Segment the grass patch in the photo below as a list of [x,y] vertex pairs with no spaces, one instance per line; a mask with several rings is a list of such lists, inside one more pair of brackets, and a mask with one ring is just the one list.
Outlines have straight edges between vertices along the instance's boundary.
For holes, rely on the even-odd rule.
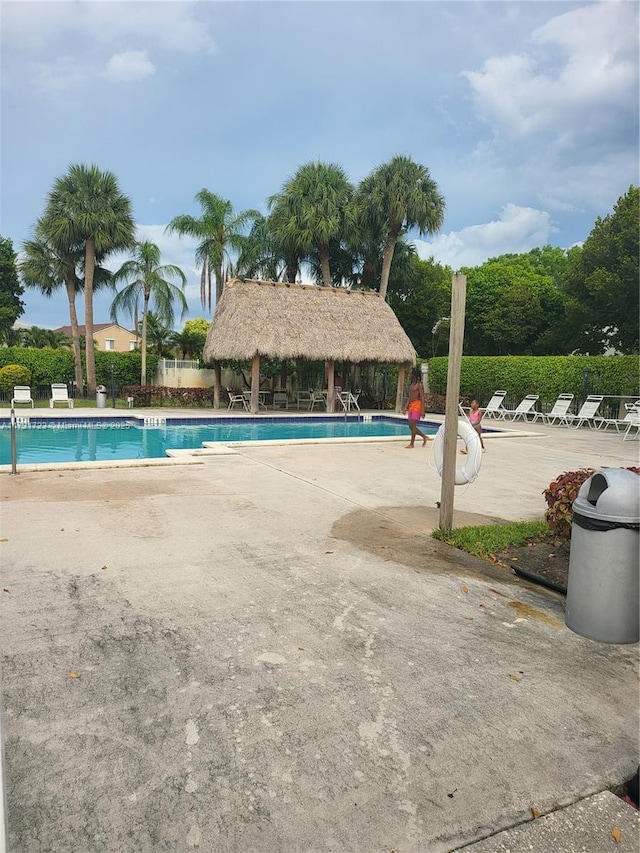
[[496,553],[512,546],[522,545],[529,541],[548,534],[549,528],[545,519],[526,522],[515,522],[501,525],[470,526],[447,531],[439,529],[433,531],[433,537],[484,559],[488,559]]

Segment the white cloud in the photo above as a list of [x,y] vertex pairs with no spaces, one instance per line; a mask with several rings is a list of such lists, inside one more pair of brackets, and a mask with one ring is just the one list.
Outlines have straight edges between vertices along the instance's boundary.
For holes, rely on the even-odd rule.
[[[195,16],[205,4],[189,2],[127,2],[120,0],[69,2],[26,2],[9,2],[2,5],[2,47],[4,63],[3,87],[16,90],[33,88],[50,93],[78,88],[100,78],[115,82],[126,82],[152,75],[155,69],[148,55],[159,51],[182,54],[215,51],[215,45],[208,31],[208,26]],[[67,56],[71,50],[75,59],[57,59]]]
[[497,134],[515,140],[546,132],[552,135],[559,150],[569,150],[584,142],[585,136],[608,137],[615,129],[614,116],[635,114],[637,106],[638,56],[638,4],[605,0],[554,17],[532,34],[530,53],[492,57],[485,62],[482,70],[462,72],[471,85],[477,110],[495,127]]
[[129,51],[127,52],[113,55],[107,64],[105,75],[110,81],[119,83],[124,82],[129,82],[146,78],[155,73],[155,68],[148,58],[146,51]]
[[95,42],[110,44],[118,40],[137,38],[147,44],[169,51],[188,53],[214,50],[214,43],[205,25],[196,16],[200,4],[196,2],[145,2],[126,0],[111,0],[95,2],[38,2],[10,2],[2,5],[3,37],[8,41],[17,40],[22,50],[43,50],[56,38],[83,35]]
[[435,261],[451,267],[456,270],[466,266],[477,266],[485,262],[488,258],[509,253],[519,254],[547,244],[553,229],[548,212],[507,203],[499,219],[484,224],[471,226],[435,237],[433,241],[429,242],[417,239],[413,241],[419,256],[425,260],[433,257]]

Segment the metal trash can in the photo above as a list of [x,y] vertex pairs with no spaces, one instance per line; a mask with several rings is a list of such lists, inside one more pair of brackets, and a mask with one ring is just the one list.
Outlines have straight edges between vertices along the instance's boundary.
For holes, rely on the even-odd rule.
[[106,408],[107,400],[107,388],[103,385],[99,385],[96,389],[96,408]]
[[640,476],[623,468],[600,469],[583,483],[574,502],[567,591],[565,623],[573,631],[590,639],[606,643],[634,643],[640,639],[639,597]]

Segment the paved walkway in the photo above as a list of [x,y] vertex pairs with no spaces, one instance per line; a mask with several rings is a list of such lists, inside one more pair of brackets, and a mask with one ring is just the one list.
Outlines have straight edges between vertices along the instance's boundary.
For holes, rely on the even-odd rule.
[[[10,853],[38,851],[212,851],[228,853],[373,853],[438,853],[480,841],[522,823],[624,782],[638,767],[638,648],[589,642],[563,626],[563,599],[431,539],[441,489],[429,447],[404,450],[404,441],[357,444],[249,446],[184,464],[121,468],[93,467],[0,475],[2,580],[0,596]],[[456,490],[455,525],[542,517],[544,486],[566,469],[638,464],[639,442],[623,442],[615,434],[516,424],[511,438],[489,437],[479,480]],[[609,814],[602,822],[603,851],[612,844]]]

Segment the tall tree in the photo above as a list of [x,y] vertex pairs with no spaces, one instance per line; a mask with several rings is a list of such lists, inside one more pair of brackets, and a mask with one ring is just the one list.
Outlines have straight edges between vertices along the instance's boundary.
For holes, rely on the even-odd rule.
[[324,286],[332,286],[332,279],[330,265],[330,245],[332,241],[344,239],[355,227],[356,219],[353,203],[354,190],[342,168],[334,163],[310,162],[300,167],[297,171],[284,185],[280,193],[269,199],[271,211],[270,222],[277,244],[283,248],[285,255],[297,258],[311,257],[317,251]]
[[19,297],[25,292],[19,281],[16,261],[17,257],[11,240],[0,236],[0,334],[3,335],[10,330],[17,318],[24,313],[24,304]]
[[72,164],[66,174],[56,180],[48,196],[45,211],[41,220],[42,234],[58,252],[69,252],[79,244],[84,248],[85,300],[85,359],[87,379],[87,391],[90,397],[95,393],[96,382],[93,331],[93,295],[96,255],[103,256],[115,251],[128,249],[134,244],[135,226],[131,211],[131,202],[120,190],[116,176],[110,172],[102,172],[96,165]]
[[480,355],[508,355],[559,354],[564,351],[561,339],[554,338],[553,343],[560,349],[550,352],[543,347],[551,345],[547,333],[564,314],[563,299],[551,276],[541,267],[537,267],[528,254],[493,258],[476,268],[466,268],[462,270],[467,276],[467,300],[464,349],[467,354]]
[[356,196],[360,215],[366,225],[375,229],[384,228],[385,239],[382,258],[380,286],[380,295],[386,299],[390,270],[396,243],[403,232],[416,228],[421,236],[435,233],[441,228],[444,218],[445,202],[427,168],[414,162],[407,156],[398,155],[379,167],[359,185]]
[[66,291],[71,329],[71,342],[74,359],[75,384],[77,389],[83,389],[83,378],[79,328],[76,306],[76,294],[81,288],[81,283],[76,271],[82,254],[80,247],[72,247],[65,251],[56,251],[46,240],[38,224],[36,228],[36,235],[34,239],[25,241],[23,245],[23,258],[20,263],[21,278],[27,287],[38,289],[44,296],[51,298],[63,284]]
[[177,216],[167,225],[166,232],[192,237],[200,241],[196,249],[196,264],[201,267],[201,306],[211,311],[212,305],[212,295],[211,280],[215,279],[216,303],[220,298],[226,278],[233,265],[231,251],[238,252],[242,249],[242,238],[246,227],[259,213],[254,210],[246,210],[236,214],[230,201],[224,199],[203,187],[194,198],[201,206],[202,214],[199,218],[186,214]]
[[[111,306],[111,319],[116,323],[118,310],[128,312],[134,319],[136,326],[139,303],[142,302],[141,363],[141,385],[146,385],[147,317],[150,307],[153,306],[154,313],[159,321],[170,327],[174,324],[174,303],[178,303],[181,309],[181,317],[187,312],[188,306],[183,290],[186,285],[186,277],[181,269],[174,265],[160,265],[161,253],[157,245],[149,241],[142,241],[135,244],[132,259],[125,262],[113,276],[114,283],[126,282],[126,286],[116,295]],[[168,278],[176,278],[180,281],[182,289],[171,282]]]
[[[396,263],[399,254],[395,252],[390,279],[388,294],[389,303],[420,356],[425,357],[447,354],[448,348],[448,318],[451,302],[451,269],[431,260],[423,260],[413,253],[400,276],[396,274]],[[447,316],[447,323],[443,322]]]
[[567,312],[579,331],[579,350],[593,353],[602,352],[611,347],[623,353],[637,353],[639,348],[638,316],[639,312],[639,280],[640,188],[631,186],[625,195],[619,198],[612,213],[603,219],[598,218],[582,249],[571,254],[564,285],[571,302]]

